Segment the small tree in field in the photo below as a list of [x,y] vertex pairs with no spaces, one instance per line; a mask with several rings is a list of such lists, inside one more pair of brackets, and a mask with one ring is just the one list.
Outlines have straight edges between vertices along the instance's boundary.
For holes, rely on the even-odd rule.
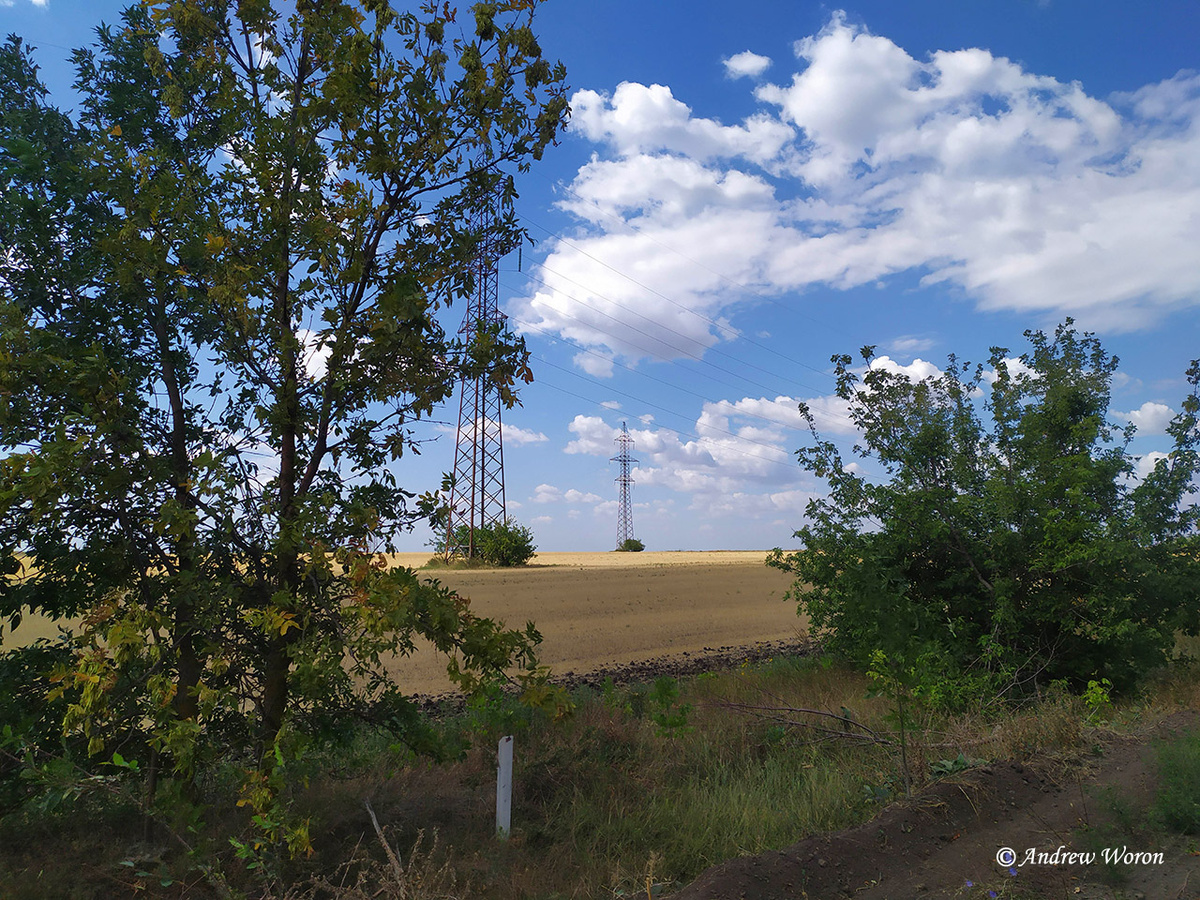
[[829,497],[810,502],[798,553],[772,552],[770,564],[798,575],[791,593],[828,645],[865,663],[879,651],[906,676],[920,675],[916,689],[934,693],[958,690],[961,700],[977,689],[1026,691],[1059,677],[1079,686],[1098,676],[1124,686],[1168,657],[1179,631],[1195,633],[1200,625],[1200,511],[1189,497],[1199,470],[1200,362],[1187,372],[1193,389],[1169,429],[1175,448],[1139,483],[1132,479],[1135,461],[1126,450],[1133,430],[1108,424],[1109,384],[1117,364],[1093,336],[1076,334],[1069,321],[1051,337],[1027,331],[1031,347],[1013,367],[1004,348],[993,349],[988,370],[951,361],[946,373],[919,382],[872,365],[873,348],[863,348],[864,375],[854,369],[850,356],[835,356],[838,391],[861,435],[854,451],[879,469],[878,480],[848,467],[833,443],[819,439],[809,409],[802,407],[817,443],[799,452],[801,464],[829,482]]
[[399,11],[383,0],[150,0],[130,6],[118,28],[101,27],[95,48],[76,53],[83,107],[77,122],[48,107],[27,48],[10,40],[0,63],[0,531],[0,614],[15,621],[25,609],[86,615],[73,670],[59,673],[59,691],[72,701],[65,726],[85,734],[94,753],[116,745],[187,774],[237,745],[258,747],[263,775],[276,767],[289,736],[330,709],[347,708],[390,688],[383,661],[423,636],[454,659],[450,672],[466,687],[518,663],[533,678],[536,631],[513,632],[472,615],[465,600],[408,572],[386,569],[378,555],[428,510],[399,483],[391,465],[414,446],[413,426],[450,395],[459,380],[487,370],[510,405],[518,382],[531,379],[523,342],[502,330],[465,342],[441,329],[437,311],[474,290],[471,262],[482,244],[509,246],[523,238],[512,212],[513,182],[501,169],[525,169],[554,140],[567,115],[563,68],[546,60],[531,29],[532,3],[478,3],[461,15],[448,4],[424,3]]

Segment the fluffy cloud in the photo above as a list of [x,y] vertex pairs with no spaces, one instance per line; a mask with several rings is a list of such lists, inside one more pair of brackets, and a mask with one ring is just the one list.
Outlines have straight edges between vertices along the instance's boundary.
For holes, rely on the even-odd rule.
[[[1037,374],[1034,369],[1027,365],[1019,357],[1006,357],[1003,359],[1004,367],[1008,373],[1010,378],[1016,378],[1022,375],[1026,375],[1035,378]],[[998,377],[996,370],[990,369],[983,372],[983,381],[990,385],[995,383]]]
[[1137,409],[1127,412],[1111,411],[1113,416],[1136,426],[1138,433],[1142,435],[1166,434],[1166,427],[1176,415],[1175,410],[1164,404],[1147,401]]
[[592,90],[577,91],[572,98],[572,127],[594,142],[608,142],[623,156],[667,150],[698,159],[738,156],[765,162],[775,157],[794,136],[794,129],[777,118],[762,114],[747,118],[741,125],[725,126],[712,119],[693,117],[691,108],[674,97],[669,87],[626,82],[619,85],[611,97]]
[[[689,494],[726,495],[773,488],[782,489],[802,476],[792,456],[799,442],[798,431],[805,426],[797,408],[799,401],[786,396],[705,403],[695,425],[695,439],[662,427],[629,428],[633,444],[631,452],[637,463],[631,472],[636,485],[659,486],[669,491]],[[565,446],[565,452],[611,458],[616,452],[619,430],[598,417],[577,415],[567,428],[575,437]]]
[[892,352],[905,354],[922,352],[926,352],[934,347],[937,342],[931,338],[924,338],[911,335],[906,335],[894,339],[887,345]]
[[535,493],[531,500],[535,503],[548,503],[561,501],[562,493],[560,489],[552,485],[543,483],[538,485],[535,489]]
[[596,504],[604,502],[604,498],[590,492],[582,492],[574,488],[564,491],[552,485],[543,483],[536,487],[532,502],[543,504],[555,502],[565,502],[571,504]]
[[553,485],[538,485],[534,490],[533,503],[570,503],[579,504],[586,503],[591,504],[604,502],[604,498],[589,491],[577,491],[573,486],[564,491]]
[[[744,498],[787,494],[803,476],[794,458],[795,449],[807,441],[808,424],[798,409],[804,402],[820,434],[847,436],[857,434],[847,401],[833,394],[804,398],[781,395],[704,402],[694,425],[694,439],[675,430],[655,426],[649,415],[640,421],[646,427],[629,429],[636,466],[632,472],[636,484],[658,486],[674,492],[708,496],[709,500],[695,501],[705,508],[719,508],[716,496],[740,496],[743,507],[763,502]],[[577,415],[567,428],[575,437],[563,448],[565,453],[613,458],[621,431],[598,416]],[[870,366],[919,380],[942,375],[940,367],[918,358],[905,365],[885,355],[873,359]],[[543,484],[537,489],[540,503],[564,499],[557,490]]]
[[895,374],[906,376],[913,381],[920,381],[930,378],[936,378],[944,374],[940,367],[916,357],[910,364],[904,365],[885,355],[872,359],[870,365],[871,369],[883,370]]
[[319,333],[308,329],[298,329],[297,338],[300,344],[300,353],[301,361],[308,379],[314,382],[322,380],[325,376],[327,369],[327,365],[333,349],[329,340],[321,337]]
[[793,529],[801,522],[809,501],[820,496],[817,492],[806,490],[783,490],[783,491],[760,493],[738,492],[728,494],[700,496],[692,503],[692,509],[712,521],[732,519],[748,519],[787,529]]
[[1170,459],[1167,453],[1156,451],[1144,455],[1137,458],[1133,475],[1134,479],[1138,482],[1142,481],[1152,472],[1159,461]]
[[542,443],[550,440],[545,434],[522,428],[502,422],[501,427],[501,434],[503,442],[510,446],[521,446],[536,443]]
[[[1200,303],[1200,269],[1193,260],[1200,241],[1200,73],[1187,73],[1105,101],[980,48],[937,52],[923,60],[835,14],[821,32],[796,43],[797,70],[790,78],[753,88],[760,111],[732,125],[698,115],[666,85],[621,84],[610,94],[582,90],[574,96],[573,127],[601,151],[579,170],[562,205],[581,219],[578,234],[549,242],[538,291],[516,303],[518,318],[620,360],[695,358],[731,335],[725,317],[752,294],[785,294],[817,283],[844,290],[904,272],[918,272],[926,284],[951,283],[986,309],[1074,316],[1086,327],[1116,330],[1149,327],[1173,310]],[[607,374],[606,363],[579,359],[598,375]],[[896,344],[895,351],[916,351],[921,344]],[[752,62],[740,53],[727,66]]]
[[727,77],[734,78],[747,77],[756,78],[762,75],[772,64],[772,60],[768,57],[757,54],[747,50],[723,60]]
[[[807,478],[791,454],[800,441],[796,430],[802,426],[793,397],[754,398],[706,404],[696,425],[697,439],[687,439],[665,429],[630,429],[638,465],[633,471],[635,497],[642,489],[658,489],[652,496],[649,509],[638,503],[636,519],[643,523],[658,516],[675,519],[679,514],[669,496],[664,501],[662,491],[687,496],[687,516],[700,531],[719,522],[743,521],[761,540],[781,542],[802,522],[809,500],[819,496],[818,486]],[[565,451],[611,458],[619,431],[598,418],[580,415],[568,427],[575,437]],[[593,507],[597,516],[611,518],[617,514],[617,501],[606,501]],[[764,418],[779,424],[761,424]]]
[[[501,426],[501,437],[504,444],[515,447],[531,444],[548,442],[549,438],[545,434],[516,426],[502,421]],[[443,426],[439,430],[452,434],[457,430],[449,426]],[[470,435],[464,432],[463,439],[469,439]],[[484,420],[480,419],[478,423],[482,426]]]

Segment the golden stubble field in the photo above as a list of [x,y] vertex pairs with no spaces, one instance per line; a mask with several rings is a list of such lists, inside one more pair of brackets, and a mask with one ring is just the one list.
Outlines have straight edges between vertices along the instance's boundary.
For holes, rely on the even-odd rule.
[[[796,606],[781,599],[792,581],[787,574],[764,565],[765,551],[649,551],[639,552],[538,553],[527,567],[508,569],[440,569],[421,572],[470,598],[473,611],[517,628],[533,620],[545,638],[539,656],[558,673],[582,673],[602,667],[659,657],[701,653],[706,648],[749,646],[759,642],[793,639],[802,634],[807,623],[796,615]],[[437,694],[449,690],[445,658],[425,646],[411,657],[397,659],[391,668],[405,693]],[[14,635],[4,634],[3,645],[19,645],[56,632],[53,624],[32,616]],[[393,563],[418,569],[430,560],[429,552],[397,554]]]
[[[539,657],[557,673],[584,672],[610,665],[719,648],[795,638],[804,632],[806,622],[797,617],[795,604],[782,599],[792,580],[788,574],[764,565],[765,551],[648,551],[637,553],[538,553],[529,566],[515,569],[440,570],[427,573],[471,599],[472,607],[479,615],[500,619],[515,628],[532,619],[544,637]],[[422,649],[415,656],[395,662],[395,674],[405,692],[436,693],[448,689],[444,658]],[[429,555],[401,554],[396,563],[418,567]]]

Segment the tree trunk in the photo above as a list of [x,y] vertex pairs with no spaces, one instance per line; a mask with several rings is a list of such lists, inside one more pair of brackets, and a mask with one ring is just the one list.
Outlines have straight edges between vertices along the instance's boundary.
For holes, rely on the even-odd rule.
[[[193,579],[195,572],[194,535],[186,531],[176,542],[175,551],[183,589],[175,593],[173,635],[177,678],[173,703],[174,710],[181,719],[192,720],[198,716],[198,701],[196,691],[201,675],[203,663],[197,650],[194,632],[195,608]],[[195,502],[188,488],[190,469],[186,434],[187,418],[178,377],[172,357],[170,330],[162,307],[155,311],[154,327],[162,363],[161,372],[171,408],[170,459],[175,498],[183,509],[195,510]]]

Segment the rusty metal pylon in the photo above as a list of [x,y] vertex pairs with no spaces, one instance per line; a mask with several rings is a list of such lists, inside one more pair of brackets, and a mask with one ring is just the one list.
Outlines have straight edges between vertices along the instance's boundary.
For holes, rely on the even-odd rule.
[[[491,373],[485,371],[473,377],[464,376],[460,383],[460,405],[452,486],[449,499],[445,556],[477,557],[476,533],[480,528],[506,522],[500,389],[492,380]],[[482,236],[482,242],[473,264],[475,288],[459,331],[460,335],[477,336],[502,329],[506,318],[499,310],[497,268],[499,259],[509,249],[500,245],[492,227],[492,203],[476,214],[474,224]]]

